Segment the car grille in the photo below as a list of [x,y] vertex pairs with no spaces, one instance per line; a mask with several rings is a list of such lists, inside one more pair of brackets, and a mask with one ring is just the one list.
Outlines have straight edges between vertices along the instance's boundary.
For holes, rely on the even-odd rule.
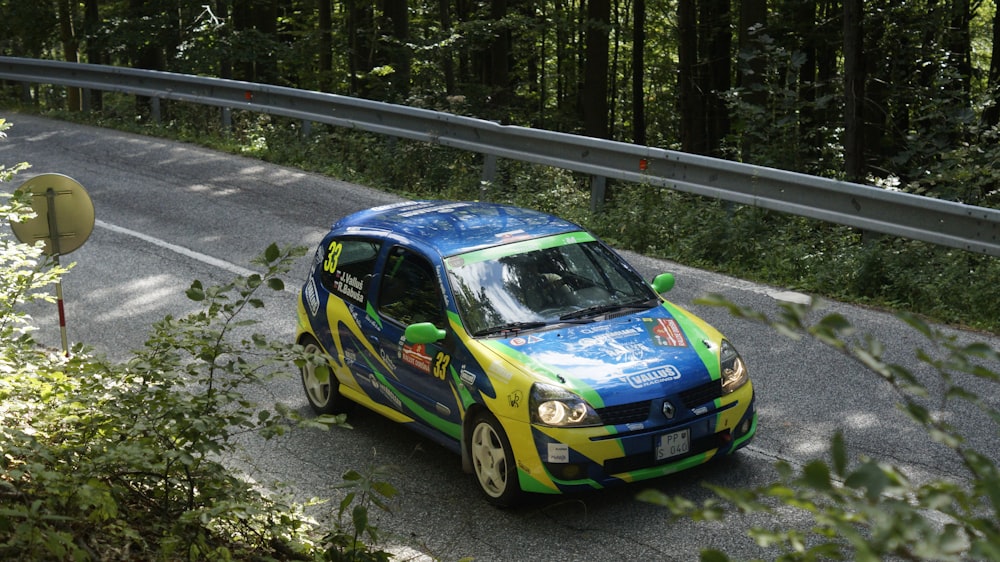
[[[650,412],[651,400],[601,408],[595,410],[605,425],[618,425],[643,422],[648,419]],[[692,409],[722,396],[721,380],[715,380],[678,393],[685,408]]]
[[644,401],[597,409],[596,411],[605,425],[614,425],[643,422],[650,416],[650,405],[651,401]]
[[686,407],[692,409],[705,403],[716,399],[722,397],[722,385],[720,379],[706,383],[680,393],[680,398]]

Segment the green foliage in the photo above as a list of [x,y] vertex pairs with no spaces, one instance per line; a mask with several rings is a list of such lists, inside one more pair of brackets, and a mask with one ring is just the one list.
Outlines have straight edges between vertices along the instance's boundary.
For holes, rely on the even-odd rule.
[[383,479],[391,472],[391,467],[377,467],[363,473],[352,470],[343,475],[344,482],[338,487],[348,492],[339,505],[338,515],[334,530],[325,536],[322,541],[326,559],[335,562],[388,562],[391,558],[389,554],[383,551],[372,550],[368,545],[378,543],[380,539],[380,535],[370,516],[370,508],[374,507],[384,512],[392,512],[388,501],[397,495],[397,490]]
[[[796,526],[756,527],[750,531],[758,545],[779,551],[778,560],[799,561],[835,559],[875,561],[890,558],[909,560],[933,560],[1000,559],[1000,469],[989,455],[972,447],[960,431],[935,411],[949,409],[983,412],[995,427],[1000,427],[1000,411],[990,402],[1000,384],[1000,374],[995,369],[1000,360],[1000,352],[983,343],[965,344],[914,315],[904,314],[899,317],[926,339],[932,349],[917,352],[917,358],[938,376],[927,384],[905,367],[885,361],[882,343],[868,336],[859,336],[851,324],[839,314],[830,314],[811,322],[821,303],[783,305],[779,317],[772,319],[714,295],[699,302],[727,308],[736,316],[762,322],[792,339],[810,337],[853,359],[890,385],[898,398],[900,408],[936,442],[950,449],[966,471],[962,474],[918,483],[890,463],[866,456],[851,464],[843,435],[836,433],[830,444],[828,459],[815,459],[798,468],[783,462],[777,463],[778,479],[770,485],[750,490],[710,486],[717,496],[700,505],[655,491],[643,492],[641,499],[669,508],[676,516],[721,521],[729,511],[774,514],[790,509],[805,515],[811,524],[806,528]],[[723,552],[713,550],[702,552],[702,560],[729,560]]]
[[[41,249],[9,240],[6,230],[0,230],[0,495],[0,558],[29,560],[389,560],[388,554],[371,546],[380,536],[366,514],[371,505],[387,511],[395,491],[384,479],[389,471],[377,468],[364,475],[351,471],[345,477],[346,498],[341,502],[341,516],[350,508],[351,523],[338,522],[320,539],[314,522],[304,515],[303,508],[257,488],[226,466],[225,459],[239,450],[235,437],[253,431],[266,439],[283,433],[296,423],[315,428],[344,423],[343,417],[304,421],[280,402],[266,407],[248,399],[245,391],[287,374],[288,367],[322,359],[305,354],[300,346],[271,341],[254,330],[253,311],[265,305],[264,291],[283,291],[282,277],[305,249],[271,246],[251,263],[263,270],[224,285],[206,286],[195,280],[185,294],[203,309],[181,318],[168,317],[155,324],[144,347],[122,364],[113,363],[78,345],[67,356],[40,347],[31,339],[31,319],[18,310],[28,301],[52,298],[43,291],[65,271],[39,262]],[[31,214],[23,195],[14,193],[0,209],[0,220],[19,220]],[[11,180],[15,171],[7,170],[3,180]]]

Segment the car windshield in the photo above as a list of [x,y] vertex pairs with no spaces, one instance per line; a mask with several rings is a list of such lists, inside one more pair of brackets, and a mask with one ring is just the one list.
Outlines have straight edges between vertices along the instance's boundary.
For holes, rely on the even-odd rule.
[[650,286],[618,257],[587,233],[579,232],[517,242],[451,257],[447,261],[448,272],[459,313],[467,330],[474,336],[500,335],[566,322],[586,322],[610,313],[635,309],[645,309],[659,304],[659,298]]

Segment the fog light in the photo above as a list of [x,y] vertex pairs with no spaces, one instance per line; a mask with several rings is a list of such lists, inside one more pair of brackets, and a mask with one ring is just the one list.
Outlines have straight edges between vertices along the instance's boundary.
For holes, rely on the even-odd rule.
[[740,436],[744,435],[750,431],[751,425],[751,419],[746,419],[739,425],[739,434]]
[[562,480],[578,480],[586,477],[586,472],[584,466],[580,464],[555,464],[545,463],[547,470],[555,479]]

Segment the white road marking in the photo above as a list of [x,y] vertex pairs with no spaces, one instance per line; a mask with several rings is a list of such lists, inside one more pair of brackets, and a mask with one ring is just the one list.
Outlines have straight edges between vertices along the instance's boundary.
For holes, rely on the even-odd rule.
[[95,219],[95,225],[113,232],[133,237],[184,256],[194,259],[203,263],[217,267],[238,275],[246,277],[258,273],[251,270],[214,257],[180,246],[162,240],[142,233]]

